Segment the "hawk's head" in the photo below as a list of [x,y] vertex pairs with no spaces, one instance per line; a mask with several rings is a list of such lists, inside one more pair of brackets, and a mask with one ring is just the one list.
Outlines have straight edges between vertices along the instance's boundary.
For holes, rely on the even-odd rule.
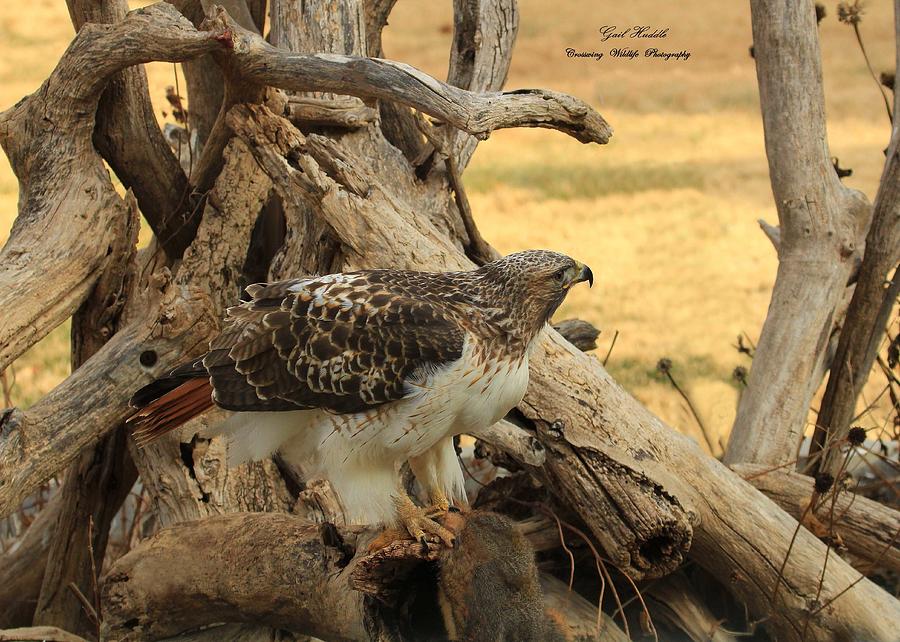
[[550,318],[563,301],[573,285],[585,281],[593,285],[593,273],[589,267],[563,254],[546,250],[530,250],[511,254],[484,266],[479,270],[486,278],[486,286],[495,290],[499,298],[508,302],[508,311],[523,333],[536,333]]

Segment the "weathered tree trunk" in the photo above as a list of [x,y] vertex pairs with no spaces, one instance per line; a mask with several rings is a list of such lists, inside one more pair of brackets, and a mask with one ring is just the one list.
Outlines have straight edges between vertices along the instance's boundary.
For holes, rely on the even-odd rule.
[[[107,607],[103,636],[108,639],[123,640],[159,639],[217,622],[261,622],[329,640],[395,639],[374,620],[379,608],[372,599],[382,599],[405,582],[416,580],[407,576],[414,564],[424,562],[441,564],[441,583],[451,585],[457,580],[452,573],[469,571],[478,559],[454,558],[454,552],[432,548],[424,553],[417,542],[401,541],[370,555],[365,548],[372,539],[372,530],[311,523],[295,516],[266,513],[235,513],[166,529],[119,560],[104,580],[104,603]],[[570,641],[597,640],[598,618],[596,609],[553,577],[542,577],[541,602],[529,606],[555,613],[544,621],[553,621]],[[535,571],[528,548],[515,550],[522,537],[514,535],[499,542],[512,548],[510,561],[522,562],[511,571],[522,580]],[[521,616],[522,599],[505,593],[519,588],[497,587],[499,599],[509,597],[508,616],[498,612],[497,617],[512,620]],[[609,618],[600,619],[603,640],[628,640]],[[473,513],[459,521],[465,523],[485,519],[485,514]],[[248,562],[237,568],[229,562],[238,556]],[[251,561],[245,554],[248,549],[256,551]],[[348,591],[350,584],[362,590]]]
[[[83,595],[97,600],[97,580],[105,554],[109,526],[121,503],[111,500],[125,497],[137,478],[137,472],[127,452],[125,430],[119,429],[104,438],[93,448],[86,449],[65,473],[61,496],[62,505],[53,532],[54,540],[49,550],[39,598],[33,620],[37,625],[50,625],[85,636],[95,633],[97,628],[88,619],[70,584]],[[152,116],[145,77],[141,68],[128,68],[112,79],[99,104],[95,144],[126,177],[125,184],[138,183],[138,177],[146,174],[184,177],[175,168],[153,167],[152,159],[174,160]],[[71,365],[74,372],[117,331],[129,284],[134,278],[134,254],[139,224],[137,204],[130,195],[124,231],[108,248],[108,264],[91,293],[73,317],[71,336],[72,350]],[[76,28],[88,21],[103,22],[123,19],[127,5],[115,2],[85,7],[70,1],[69,8]],[[134,141],[141,140],[137,131],[123,127],[125,121],[143,126],[150,144],[135,146]],[[155,187],[168,195],[186,188],[186,184],[170,185],[164,180]],[[156,194],[146,193],[143,199],[165,207]],[[109,15],[96,15],[105,9]]]
[[741,398],[724,461],[778,466],[794,459],[815,387],[809,383],[824,357],[833,326],[835,310],[843,295],[870,218],[870,208],[863,194],[843,187],[833,169],[827,143],[820,53],[815,12],[811,3],[784,3],[773,0],[752,0],[751,5],[754,49],[770,176],[780,224],[779,267],[769,309],[756,350],[748,386]]

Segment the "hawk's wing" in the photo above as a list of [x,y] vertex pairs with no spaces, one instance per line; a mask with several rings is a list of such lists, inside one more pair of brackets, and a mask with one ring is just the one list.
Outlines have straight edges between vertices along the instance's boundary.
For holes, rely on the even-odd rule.
[[248,286],[251,300],[229,309],[224,331],[212,343],[203,363],[210,376],[215,404],[230,410],[294,410],[304,408],[323,408],[336,413],[354,412],[404,397],[408,392],[407,384],[432,368],[458,359],[462,353],[465,332],[435,297],[415,297],[406,289],[392,287],[390,271],[331,275]]

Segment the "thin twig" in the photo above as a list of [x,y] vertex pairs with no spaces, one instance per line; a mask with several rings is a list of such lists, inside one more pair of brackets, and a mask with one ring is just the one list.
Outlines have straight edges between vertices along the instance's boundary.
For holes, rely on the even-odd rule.
[[601,364],[605,367],[606,366],[615,345],[619,332],[618,330],[615,330],[613,338],[609,348]]
[[502,256],[485,241],[476,224],[457,166],[456,161],[452,154],[447,154],[445,161],[448,175],[456,204],[460,213],[469,241],[466,253],[473,261],[480,265],[494,261]]
[[784,574],[785,569],[800,529],[804,520],[809,512],[818,495],[817,491],[814,492],[797,522],[797,526],[795,528],[787,551],[776,578],[776,582],[771,599],[772,607],[774,610],[776,600]]
[[415,122],[418,128],[435,150],[436,154],[444,159],[450,186],[454,194],[454,199],[461,217],[469,242],[465,254],[477,264],[483,265],[502,257],[499,253],[484,240],[475,222],[470,203],[463,185],[456,160],[451,153],[447,152],[445,142],[420,111],[415,111]]
[[[619,571],[632,586],[635,590],[635,594],[642,606],[655,640],[659,642],[657,631],[647,606],[638,588],[632,579],[620,568],[609,560],[605,560],[599,553],[591,541],[584,532],[563,520],[561,523],[581,538],[590,548],[599,564],[598,571],[601,567],[603,572],[612,585],[612,579],[605,567],[605,562],[608,561]],[[613,584],[613,594],[617,604],[617,613],[621,613],[625,635],[630,638],[630,634],[622,603]]]
[[607,581],[609,582],[614,599],[620,611],[625,635],[630,638],[630,634],[627,619],[624,612],[620,598],[610,575],[603,562],[602,557],[588,537],[579,529],[568,523],[559,519],[552,510],[542,504],[537,504],[536,507],[546,514],[551,514],[563,525],[581,538],[587,545],[593,553],[597,570],[601,583],[601,592],[598,601],[598,613],[597,617],[598,633],[598,638],[602,628],[602,599]]
[[[0,371],[0,387],[2,387],[2,393],[5,408],[12,408],[13,406],[11,391],[13,386],[9,381],[6,369],[2,371]],[[12,367],[10,366],[9,370],[12,371]],[[15,378],[13,372],[13,380]]]
[[561,546],[570,558],[570,572],[568,586],[569,591],[573,590],[575,570],[575,559],[573,554],[566,544],[564,535],[562,530],[562,526],[558,517],[554,512],[553,516],[557,524],[560,542]]
[[[854,587],[861,581],[866,578],[866,574],[860,574],[860,576],[828,601],[811,613],[813,618],[832,604],[839,598]],[[876,558],[871,561],[866,569],[869,573],[891,548],[900,535],[900,527],[897,530]]]
[[94,539],[94,525],[93,516],[89,516],[88,533],[88,548],[91,567],[91,575],[92,589],[94,597],[94,608],[97,639],[101,640],[100,627],[102,616],[100,595],[98,585],[98,576],[93,543]]
[[855,21],[851,23],[858,43],[867,67],[870,74],[878,88],[884,102],[889,121],[893,124],[893,115],[889,99],[882,85],[869,60],[857,22]]
[[[864,416],[872,411],[877,403],[891,387],[889,382],[876,396],[872,401],[867,403],[866,407],[859,413],[851,419],[850,424],[852,424],[860,420]],[[863,401],[865,402],[864,396],[861,390],[860,397],[863,397]]]
[[140,522],[143,518],[144,502],[144,497],[146,489],[142,487],[140,494],[136,495],[136,504],[132,522],[128,531],[124,552],[128,552],[135,545],[135,534],[140,526]]
[[192,174],[194,161],[193,156],[192,134],[190,123],[190,114],[181,102],[181,98],[178,75],[178,68],[177,63],[173,63],[175,82],[176,94],[179,98],[179,104],[181,105],[185,131],[187,135],[188,155],[189,159],[188,176],[189,180]]
[[[817,584],[815,603],[819,602],[823,588],[827,566],[831,550],[831,544],[835,536],[835,510],[837,499],[841,486],[839,482],[849,462],[852,450],[849,450],[843,461],[831,490],[831,498],[828,528],[829,528],[828,537],[826,541],[826,552],[822,567]],[[811,613],[808,612],[804,621],[804,625],[801,637],[801,642],[805,642],[808,629],[812,618]],[[815,515],[815,508],[812,513]]]
[[684,400],[698,425],[705,440],[711,454],[715,454],[715,447],[711,436],[702,421],[697,411],[689,397],[678,384],[671,373],[671,360],[664,358],[659,360],[656,368],[665,375],[676,390]]
[[73,594],[80,603],[91,623],[95,625],[99,632],[99,627],[97,614],[95,608],[80,590],[74,582],[69,582],[67,587]]
[[[569,556],[571,563],[569,590],[572,590],[574,581],[574,556],[566,544],[561,528],[563,526],[579,535],[587,544],[594,554],[599,578],[601,583],[598,601],[597,632],[599,638],[602,631],[602,606],[607,580],[609,580],[615,600],[621,611],[622,605],[614,584],[611,577],[602,562],[602,558],[592,543],[583,532],[570,524],[560,519],[554,511],[542,503],[538,502],[529,502],[510,497],[506,497],[508,501],[524,506],[537,509],[548,517],[552,517],[556,522],[559,529],[560,539],[562,546]],[[464,473],[483,488],[487,487],[471,473],[461,458],[459,460]],[[630,638],[627,620],[622,609],[622,617],[624,632]]]

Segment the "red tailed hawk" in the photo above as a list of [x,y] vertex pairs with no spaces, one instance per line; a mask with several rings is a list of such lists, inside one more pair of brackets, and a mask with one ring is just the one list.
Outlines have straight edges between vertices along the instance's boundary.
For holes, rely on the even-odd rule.
[[285,462],[312,477],[328,478],[350,523],[399,523],[419,540],[429,533],[452,543],[452,535],[414,504],[400,486],[398,468],[406,460],[434,509],[447,510],[452,502],[466,503],[462,475],[452,438],[462,433],[476,435],[500,419],[521,401],[527,385],[529,349],[574,284],[594,280],[590,268],[566,256],[550,251],[533,250],[513,254],[469,272],[434,273],[379,269],[296,279],[247,287],[250,300],[229,308],[222,333],[211,342],[209,353],[136,392],[131,403],[138,409],[129,420],[141,445],[175,428],[215,405],[236,412],[221,428],[229,437],[229,465],[268,457],[277,451]]

